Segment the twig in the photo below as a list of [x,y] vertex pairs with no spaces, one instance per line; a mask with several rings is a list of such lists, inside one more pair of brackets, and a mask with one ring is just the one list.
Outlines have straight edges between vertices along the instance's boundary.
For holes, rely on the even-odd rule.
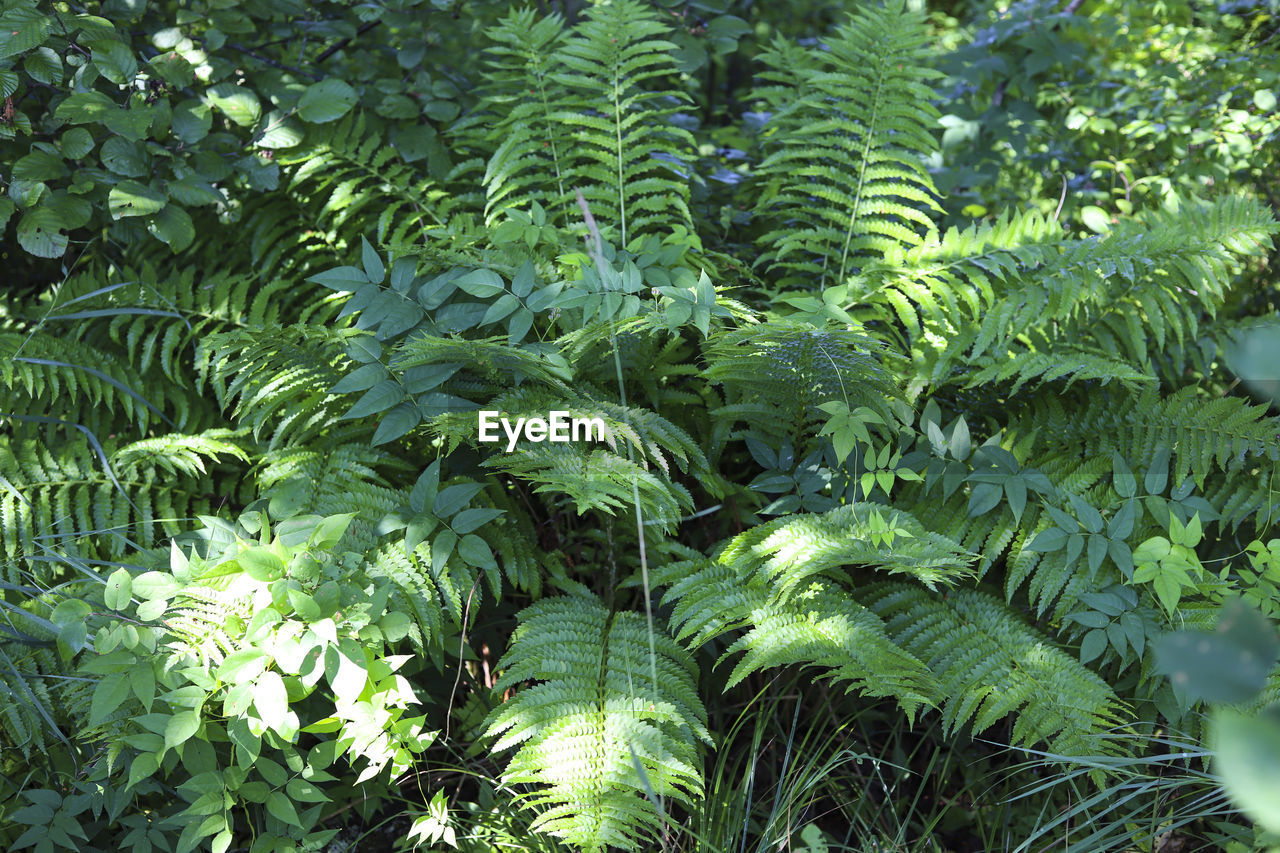
[[300,68],[283,63],[263,55],[252,49],[237,43],[227,42],[226,46],[230,48],[253,58],[262,63],[280,70],[288,71],[318,81],[322,79],[323,75],[306,71]]
[[335,53],[341,50],[349,44],[354,38],[367,32],[377,26],[381,22],[376,20],[361,25],[357,30],[355,36],[344,38],[335,43],[318,55],[315,61],[317,63],[323,62]]

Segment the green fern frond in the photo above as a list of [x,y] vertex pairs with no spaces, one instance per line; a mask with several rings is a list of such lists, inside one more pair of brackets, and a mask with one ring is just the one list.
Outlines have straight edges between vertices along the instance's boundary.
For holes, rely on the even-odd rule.
[[256,477],[259,494],[287,495],[295,513],[328,516],[347,513],[357,514],[347,533],[352,550],[365,551],[371,549],[378,540],[377,524],[402,502],[401,494],[390,486],[382,470],[408,470],[408,465],[390,454],[348,437],[352,440],[270,450],[261,455]]
[[568,364],[556,354],[538,346],[511,346],[505,337],[478,339],[448,338],[419,334],[412,337],[399,346],[392,360],[393,369],[400,371],[435,365],[463,366],[496,389],[504,389],[532,379],[556,389],[566,389],[565,382],[572,376]]
[[797,440],[807,426],[826,419],[817,406],[830,401],[847,402],[851,411],[864,406],[879,414],[886,425],[895,421],[891,402],[904,396],[883,363],[883,346],[867,336],[846,330],[817,328],[801,324],[775,322],[748,326],[714,335],[706,350],[706,378],[725,387],[726,405],[713,411],[712,416],[729,423],[746,420],[760,433]]
[[[161,408],[166,402],[162,399],[150,400],[154,394],[134,367],[103,351],[75,340],[38,330],[28,332],[0,331],[0,412],[56,418],[94,428],[110,422],[104,415],[119,415],[134,422],[138,431],[145,431],[153,421],[162,421],[172,428],[176,426]],[[176,399],[180,408],[186,401],[179,395]]]
[[566,126],[555,115],[571,106],[565,88],[550,77],[559,64],[557,52],[566,37],[562,19],[557,13],[540,18],[530,9],[514,10],[487,33],[495,43],[487,52],[487,82],[479,110],[489,118],[483,140],[493,149],[482,179],[486,190],[485,222],[492,227],[507,208],[524,208],[538,200],[561,226],[567,226],[579,216],[572,206],[572,187],[564,180],[571,149]]
[[769,668],[796,664],[818,666],[828,671],[822,676],[868,695],[895,697],[910,716],[922,705],[936,705],[940,694],[924,664],[899,647],[887,635],[882,621],[835,584],[815,580],[785,595],[760,577],[745,581],[738,568],[722,559],[674,563],[659,572],[660,583],[671,584],[663,603],[673,606],[671,620],[677,640],[694,649],[727,633],[747,629],[720,657],[717,664],[740,652],[746,652],[730,673],[728,688],[754,673]]
[[754,527],[731,540],[717,559],[736,568],[741,576],[759,575],[785,596],[819,575],[847,580],[846,569],[859,565],[911,576],[933,590],[938,585],[950,585],[972,574],[973,556],[942,535],[927,530],[907,512],[867,503],[854,503],[822,513],[786,516]]
[[1149,340],[1162,349],[1196,340],[1204,317],[1211,317],[1221,305],[1237,258],[1263,251],[1279,227],[1262,205],[1247,199],[1226,199],[1211,203],[1184,204],[1181,209],[1122,224],[1105,235],[1067,240],[1055,223],[1035,213],[1004,218],[993,225],[950,232],[940,240],[888,257],[885,263],[872,265],[850,285],[852,315],[864,322],[901,327],[920,367],[914,386],[945,383],[963,367],[1004,364],[1029,329],[1041,337],[1031,345],[1040,353],[1071,346],[1130,364],[1127,372],[1150,373]]
[[[138,464],[140,449],[117,451],[103,459],[78,433],[75,439],[62,438],[55,444],[33,438],[15,439],[0,435],[0,560],[4,560],[3,579],[15,583],[25,570],[40,582],[48,582],[56,572],[49,558],[60,554],[117,559],[138,546],[148,547],[181,531],[181,522],[209,509],[208,493],[218,491],[216,482],[177,463],[175,473],[163,474],[156,466]],[[193,437],[175,436],[158,438],[145,446],[189,446]],[[22,562],[30,565],[22,571],[18,567]],[[228,452],[215,445],[217,453]]]
[[408,638],[421,651],[426,651],[430,643],[439,642],[443,632],[443,612],[439,592],[431,572],[431,558],[429,545],[419,545],[412,554],[406,554],[404,548],[397,543],[383,545],[366,558],[365,571],[371,577],[389,579],[393,584],[393,598],[408,612],[415,616]]
[[943,702],[942,722],[952,731],[970,723],[977,734],[1011,714],[1016,714],[1011,743],[1026,745],[1045,742],[1056,752],[1071,755],[1105,754],[1115,749],[1113,742],[1095,736],[1121,723],[1124,711],[1107,683],[1025,624],[999,600],[975,590],[952,590],[941,598],[916,586],[892,583],[872,586],[859,592],[859,599],[885,622],[891,639],[928,666],[938,681]]
[[[826,44],[827,49],[798,67],[770,68],[774,81],[793,81],[802,93],[794,107],[782,110],[771,123],[777,128],[766,141],[767,156],[758,170],[766,183],[756,209],[779,225],[760,238],[770,249],[764,259],[788,272],[784,282],[807,282],[810,288],[842,283],[861,263],[921,242],[920,232],[935,229],[929,212],[941,211],[924,160],[937,148],[932,132],[939,116],[928,81],[938,74],[926,66],[924,17],[898,3],[884,8],[862,7]],[[788,58],[788,52],[777,47],[762,58],[771,63]]]
[[1115,394],[1100,388],[1082,403],[1073,403],[1069,413],[1058,399],[1039,400],[1026,416],[1015,420],[1016,431],[1031,430],[1049,447],[1066,447],[1087,457],[1107,460],[1115,450],[1135,468],[1150,465],[1158,449],[1165,448],[1172,454],[1172,483],[1180,483],[1190,475],[1201,488],[1212,471],[1228,471],[1250,457],[1275,461],[1280,458],[1280,420],[1267,415],[1266,405],[1253,405],[1237,396],[1210,397],[1193,385],[1163,396],[1153,389],[1133,396]]
[[534,491],[569,499],[579,514],[594,510],[609,514],[632,507],[634,488],[638,490],[643,516],[666,530],[672,530],[693,508],[692,496],[684,487],[608,449],[593,449],[585,443],[550,444],[525,442],[510,453],[495,454],[484,463],[486,467],[505,472],[534,486]]
[[304,442],[335,424],[348,404],[328,391],[342,377],[336,366],[343,358],[342,344],[359,332],[303,324],[265,329],[246,329],[212,335],[199,343],[197,350],[197,370],[200,381],[209,383],[221,407],[231,407],[233,420],[251,429],[255,439],[266,435],[271,448]]
[[491,714],[485,726],[497,752],[519,745],[504,774],[506,784],[535,786],[524,797],[524,806],[539,811],[532,828],[558,837],[582,850],[634,849],[659,833],[664,819],[645,793],[691,806],[703,793],[697,741],[710,742],[705,711],[697,695],[694,663],[676,643],[660,631],[652,640],[655,656],[650,656],[651,638],[644,617],[630,612],[611,613],[592,596],[543,599],[522,612],[509,649],[500,662],[495,690],[501,692],[533,679],[540,683],[521,689]]
[[674,223],[692,230],[688,187],[693,136],[670,119],[687,99],[683,90],[674,86],[655,87],[655,82],[676,76],[675,45],[661,38],[666,30],[647,5],[631,0],[621,0],[604,5],[593,5],[555,55],[550,78],[566,90],[568,108],[557,110],[552,117],[563,125],[570,144],[563,173],[566,189],[581,191],[602,227],[617,226],[619,244],[626,249],[634,238],[647,231],[669,232]]
[[433,228],[445,224],[454,205],[450,193],[416,166],[406,161],[362,111],[358,111],[326,127],[311,128],[306,145],[283,152],[277,159],[282,167],[292,167],[284,198],[302,199],[287,232],[296,234],[300,219],[327,236],[326,242],[339,248],[357,246],[360,237],[373,231],[382,245],[418,242]]
[[[652,410],[585,397],[573,391],[559,392],[527,386],[499,395],[483,404],[486,410],[496,411],[513,423],[523,419],[546,416],[551,411],[565,412],[565,418],[598,419],[604,424],[604,440],[614,452],[625,455],[629,444],[635,459],[647,468],[651,464],[656,465],[668,479],[672,476],[671,456],[683,472],[697,477],[708,470],[708,462],[702,450],[687,432]],[[449,449],[464,441],[478,447],[479,420],[476,412],[460,412],[441,415],[432,421],[432,430],[445,438]]]
[[1135,369],[1128,363],[1082,347],[1060,344],[1045,351],[1021,347],[1011,348],[999,358],[985,357],[975,360],[973,366],[979,369],[969,377],[968,387],[1013,381],[1009,394],[1015,394],[1027,384],[1042,385],[1066,378],[1066,389],[1081,380],[1095,380],[1104,385],[1113,380],[1130,385],[1144,385],[1157,382],[1156,377]]

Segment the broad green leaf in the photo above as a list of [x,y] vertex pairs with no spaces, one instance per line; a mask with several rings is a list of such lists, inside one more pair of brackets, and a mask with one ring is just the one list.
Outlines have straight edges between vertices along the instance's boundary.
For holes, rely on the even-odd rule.
[[76,124],[105,122],[108,117],[119,111],[119,106],[104,94],[97,91],[73,93],[54,110],[54,117]]
[[301,828],[301,823],[295,808],[288,796],[280,791],[273,791],[267,799],[266,806],[268,813],[292,827]]
[[170,718],[165,727],[164,737],[166,750],[182,744],[196,734],[201,725],[200,714],[195,710],[188,710],[176,713]]
[[480,568],[492,569],[497,567],[491,550],[486,542],[474,533],[462,537],[457,546],[459,556],[470,565]]
[[367,279],[374,284],[383,282],[386,272],[385,264],[375,248],[362,235],[362,263]]
[[1085,227],[1096,233],[1104,233],[1111,228],[1110,218],[1106,211],[1099,207],[1094,205],[1088,205],[1081,209],[1081,220]]
[[236,561],[250,577],[263,582],[272,582],[285,576],[286,566],[280,558],[265,547],[254,547],[245,550],[236,556]]
[[182,584],[169,573],[150,571],[142,574],[134,578],[132,584],[133,595],[146,600],[168,599],[182,589]]
[[130,679],[126,673],[112,673],[102,678],[95,687],[90,707],[89,726],[97,726],[109,718],[119,709],[128,697],[130,692]]
[[341,705],[349,705],[358,699],[367,682],[364,653],[359,644],[352,640],[343,638],[337,647],[330,646],[325,653],[325,675],[334,692],[336,701]]
[[129,47],[120,41],[109,41],[96,43],[92,49],[92,60],[94,65],[103,76],[112,82],[122,86],[132,83],[138,71],[137,61]]
[[453,284],[470,295],[479,298],[488,298],[503,292],[505,288],[503,280],[496,272],[488,269],[480,268],[469,272],[453,280]]
[[197,142],[206,137],[212,126],[212,114],[209,106],[195,99],[188,99],[174,106],[171,123],[171,127],[174,134],[182,141],[189,144]]
[[1040,532],[1027,547],[1028,550],[1047,553],[1059,550],[1065,546],[1068,540],[1067,532],[1057,527],[1053,527]]
[[256,709],[261,720],[272,728],[278,728],[284,723],[288,709],[287,691],[281,676],[273,670],[267,670],[258,678],[253,695],[253,705]]
[[225,81],[209,88],[206,92],[206,96],[213,107],[221,111],[235,124],[246,127],[254,125],[261,117],[261,105],[256,94],[249,88]]
[[309,86],[298,102],[298,114],[303,120],[314,123],[325,123],[335,121],[347,113],[357,101],[356,92],[348,83],[335,78],[329,78]]
[[112,172],[127,177],[138,177],[149,173],[149,164],[142,144],[113,136],[103,142],[99,155],[101,162]]
[[29,181],[46,181],[51,182],[67,175],[68,170],[62,158],[49,152],[37,149],[18,159],[12,166],[12,177],[18,180]]
[[108,577],[104,591],[104,603],[110,610],[123,611],[128,607],[131,601],[132,591],[132,576],[126,568],[119,568]]
[[309,276],[307,280],[336,291],[353,293],[367,286],[370,282],[365,272],[357,267],[349,266],[342,266]]
[[47,207],[36,207],[25,211],[17,225],[16,234],[19,243],[27,252],[38,257],[51,258],[62,257],[68,245],[68,237],[60,231],[64,226],[62,219],[54,211]]
[[417,406],[411,401],[405,401],[388,411],[381,420],[371,440],[372,446],[377,446],[402,437],[418,426],[422,419]]
[[364,417],[388,410],[399,403],[404,399],[404,391],[398,383],[390,378],[377,384],[363,395],[347,412],[342,415],[342,419],[352,419]]
[[148,231],[169,246],[172,251],[179,252],[187,248],[195,238],[194,224],[189,214],[178,206],[168,204],[148,222]]
[[109,193],[108,204],[112,219],[118,219],[135,216],[148,216],[161,210],[166,204],[166,197],[156,189],[131,180],[125,180],[113,187]]
[[1232,801],[1249,817],[1269,832],[1280,833],[1280,717],[1274,709],[1252,717],[1226,708],[1215,710],[1212,720],[1212,728],[1216,749],[1214,767]]
[[310,538],[309,543],[312,547],[323,551],[332,549],[337,545],[355,517],[355,513],[344,513],[323,518],[316,526]]

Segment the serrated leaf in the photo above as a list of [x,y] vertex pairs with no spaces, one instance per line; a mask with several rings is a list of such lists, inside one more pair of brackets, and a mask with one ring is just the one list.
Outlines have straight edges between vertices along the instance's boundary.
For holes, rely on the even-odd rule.
[[335,121],[351,110],[357,100],[357,94],[350,85],[340,79],[330,78],[309,86],[298,102],[298,114],[303,120],[314,123],[325,123]]
[[138,68],[137,60],[128,46],[118,41],[96,43],[92,49],[92,60],[94,65],[105,78],[118,85],[126,85],[132,83],[137,74]]
[[233,123],[245,127],[253,126],[261,117],[262,109],[257,95],[250,89],[231,82],[221,82],[206,90],[206,96],[213,107],[225,114]]
[[195,99],[188,99],[174,107],[170,126],[173,132],[182,142],[190,144],[200,141],[208,134],[212,126],[212,114],[209,106]]

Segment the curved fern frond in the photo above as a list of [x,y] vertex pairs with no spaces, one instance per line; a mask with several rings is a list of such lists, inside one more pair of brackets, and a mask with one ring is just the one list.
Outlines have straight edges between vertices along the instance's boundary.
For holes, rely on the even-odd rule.
[[905,650],[926,663],[938,681],[943,702],[942,722],[952,731],[971,722],[974,732],[982,732],[1007,716],[1016,713],[1012,744],[1048,743],[1054,751],[1070,755],[1106,754],[1116,748],[1113,742],[1095,736],[1121,723],[1124,711],[1107,683],[1025,624],[998,599],[974,590],[952,590],[941,598],[913,585],[891,583],[872,586],[859,592],[859,599],[885,622],[890,637]]
[[336,366],[343,358],[342,343],[359,332],[303,324],[267,329],[246,329],[212,335],[198,344],[197,368],[200,381],[209,383],[220,405],[226,408],[232,405],[232,419],[251,428],[256,439],[270,429],[268,443],[273,447],[305,441],[337,422],[340,417],[339,407],[346,407],[341,396],[328,393],[341,377]]
[[971,563],[975,558],[946,537],[927,530],[907,512],[866,503],[854,503],[822,513],[786,516],[754,527],[728,542],[718,560],[733,566],[742,576],[759,575],[785,596],[818,575],[847,579],[844,569],[860,565],[911,576],[931,589],[939,585],[950,585],[972,574]]
[[910,715],[922,705],[935,705],[939,697],[936,684],[922,663],[890,640],[880,619],[835,584],[816,580],[784,595],[759,577],[745,582],[736,566],[718,560],[698,560],[668,565],[657,575],[670,586],[663,603],[674,605],[670,619],[678,640],[693,649],[729,632],[747,629],[720,657],[717,664],[740,652],[745,652],[728,677],[728,688],[761,669],[800,664],[827,669],[823,676],[835,682],[848,682],[847,690],[895,698]]
[[1113,451],[1119,451],[1131,466],[1148,466],[1162,447],[1171,454],[1173,483],[1180,483],[1190,475],[1201,488],[1212,470],[1229,471],[1248,457],[1280,461],[1280,419],[1267,415],[1267,407],[1234,396],[1210,397],[1193,385],[1163,396],[1153,389],[1134,396],[1116,395],[1101,389],[1067,412],[1059,399],[1041,399],[1027,417],[1014,420],[1015,429],[1031,431],[1049,447],[1066,446],[1091,458],[1109,459]]
[[643,517],[666,531],[673,529],[684,515],[693,511],[693,501],[689,491],[679,484],[607,449],[592,449],[584,443],[549,444],[525,442],[512,452],[494,455],[483,464],[487,467],[508,473],[533,485],[535,492],[564,497],[572,501],[579,515],[594,510],[610,514],[633,506],[633,488],[638,490]]

